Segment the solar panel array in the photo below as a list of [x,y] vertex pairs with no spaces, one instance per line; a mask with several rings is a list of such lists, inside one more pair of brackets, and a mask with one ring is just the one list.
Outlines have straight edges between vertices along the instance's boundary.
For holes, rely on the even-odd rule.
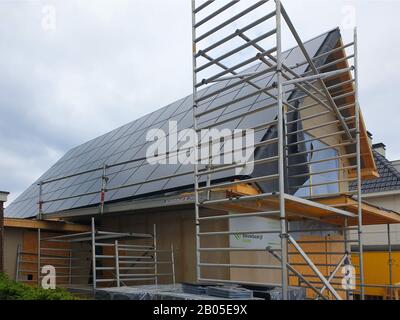
[[[104,164],[111,165],[134,159],[145,158],[147,148],[153,142],[146,142],[146,133],[152,129],[161,129],[168,133],[168,121],[178,121],[178,131],[193,127],[192,95],[190,95],[158,110],[70,150],[54,165],[24,192],[11,204],[6,209],[6,216],[24,218],[36,216],[38,212],[38,199],[39,189],[37,182],[65,176],[103,166]],[[107,170],[109,181],[106,187],[111,188],[138,183],[137,185],[112,191],[106,193],[106,201],[114,201],[134,197],[139,197],[158,192],[165,192],[172,189],[190,186],[193,184],[193,165],[170,164],[166,165],[151,165],[145,160],[113,167]],[[102,171],[98,170],[44,185],[42,192],[44,201],[53,200],[69,197],[73,198],[45,203],[43,210],[46,213],[99,204],[100,200],[101,181]],[[245,100],[208,114],[199,124],[200,128],[251,110],[255,110],[273,102],[271,97],[261,93]],[[270,108],[253,114],[237,118],[220,126],[231,129],[246,129],[276,118],[276,108]],[[209,109],[257,90],[246,83],[235,87],[213,99],[203,101],[199,107],[200,111]],[[336,30],[324,34],[305,43],[306,48],[311,56],[315,56],[329,35],[334,33],[338,35],[340,31]],[[292,66],[305,60],[299,48],[296,47],[287,51],[283,55],[285,65]],[[267,74],[254,80],[257,85],[264,86],[271,85],[275,80],[274,75]],[[217,86],[226,86],[231,82],[228,80],[206,88],[200,94],[206,94],[209,89],[215,90]],[[174,177],[155,182],[145,182],[152,179],[179,173],[179,177]],[[260,71],[266,65],[258,63],[244,72]],[[266,129],[256,133],[256,143],[262,140]],[[294,69],[297,73],[302,73],[308,68],[307,64]],[[83,193],[98,192],[97,194],[79,196]],[[223,172],[225,176],[235,175],[233,172]]]

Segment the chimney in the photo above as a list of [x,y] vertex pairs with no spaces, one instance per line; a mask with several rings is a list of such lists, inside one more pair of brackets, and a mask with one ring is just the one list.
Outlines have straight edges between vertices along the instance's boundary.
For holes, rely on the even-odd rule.
[[7,196],[10,194],[7,192],[0,191],[0,273],[4,272],[4,204],[7,200]]
[[386,145],[382,143],[376,143],[378,144],[373,144],[372,146],[373,150],[374,150],[380,154],[381,155],[385,157],[386,157]]

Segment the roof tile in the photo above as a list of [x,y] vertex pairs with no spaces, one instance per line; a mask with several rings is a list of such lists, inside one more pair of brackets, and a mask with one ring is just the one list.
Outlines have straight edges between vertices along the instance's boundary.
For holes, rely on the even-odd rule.
[[[373,149],[373,153],[375,160],[378,172],[380,177],[375,179],[365,180],[362,183],[362,191],[364,194],[371,193],[385,192],[386,191],[400,190],[400,172],[393,166],[389,160],[379,153]],[[352,183],[350,186],[350,190],[356,190],[356,183]]]

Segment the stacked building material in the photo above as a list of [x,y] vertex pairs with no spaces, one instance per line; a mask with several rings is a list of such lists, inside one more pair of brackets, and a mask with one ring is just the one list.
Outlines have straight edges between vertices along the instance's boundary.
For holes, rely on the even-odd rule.
[[[294,287],[289,287],[288,290],[289,300],[306,300],[306,288]],[[269,298],[268,300],[282,300],[282,289],[280,288],[276,288],[268,292]]]
[[208,295],[227,299],[252,299],[253,297],[253,291],[247,289],[241,288],[243,287],[229,286],[218,287],[212,286],[214,287],[207,287],[206,291]]
[[206,294],[207,290],[207,286],[202,284],[190,283],[182,283],[182,289],[184,293],[186,293],[200,295]]

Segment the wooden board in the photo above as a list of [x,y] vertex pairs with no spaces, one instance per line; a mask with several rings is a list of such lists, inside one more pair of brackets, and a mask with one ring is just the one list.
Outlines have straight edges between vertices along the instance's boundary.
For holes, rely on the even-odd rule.
[[26,219],[8,218],[4,218],[4,226],[7,228],[11,228],[32,229],[37,230],[37,229],[53,231],[68,232],[81,232],[90,231],[90,227],[86,225],[75,224],[55,221],[45,220],[32,220]]

